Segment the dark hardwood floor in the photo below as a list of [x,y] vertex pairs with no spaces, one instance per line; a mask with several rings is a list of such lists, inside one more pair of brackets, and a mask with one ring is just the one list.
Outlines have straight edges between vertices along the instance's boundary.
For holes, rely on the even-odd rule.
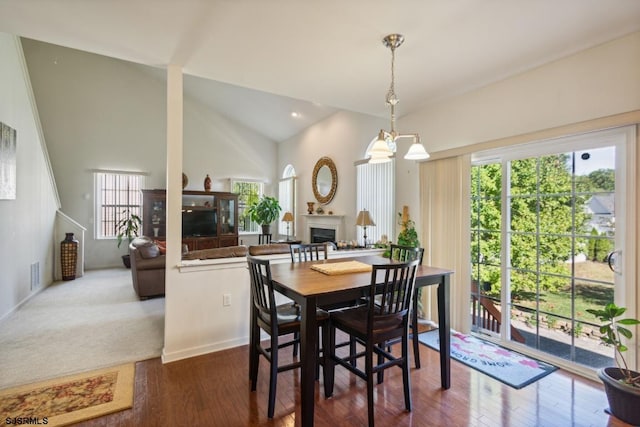
[[[452,388],[445,391],[440,388],[438,353],[421,345],[422,369],[412,369],[411,377],[413,412],[404,412],[401,369],[387,370],[383,384],[376,386],[376,426],[472,426],[485,427],[508,426],[627,426],[604,412],[607,402],[601,384],[559,370],[519,391],[452,360]],[[236,348],[163,365],[159,358],[136,363],[134,408],[78,424],[91,427],[104,426],[299,426],[298,371],[279,373],[275,415],[273,420],[267,419],[268,373],[266,363],[262,357],[257,392],[251,392],[248,376],[248,346]],[[317,382],[315,426],[363,426],[367,424],[365,382],[337,366],[334,398],[323,398],[322,381]],[[291,360],[291,349],[281,351],[281,358]]]

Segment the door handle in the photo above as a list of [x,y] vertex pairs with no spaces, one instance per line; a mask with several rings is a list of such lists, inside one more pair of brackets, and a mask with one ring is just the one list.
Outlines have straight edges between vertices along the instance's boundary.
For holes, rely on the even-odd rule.
[[609,267],[614,273],[621,274],[621,273],[622,272],[617,269],[617,257],[621,254],[621,250],[617,250],[610,252],[607,257],[607,262]]

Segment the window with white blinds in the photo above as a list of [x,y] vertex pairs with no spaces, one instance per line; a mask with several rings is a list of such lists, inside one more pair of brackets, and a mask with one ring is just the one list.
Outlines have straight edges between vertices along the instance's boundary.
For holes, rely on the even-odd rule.
[[[279,190],[278,199],[282,209],[278,228],[279,234],[285,236],[289,234],[290,237],[294,234],[296,217],[295,196],[295,184],[296,180],[295,176],[285,176],[286,175],[295,175],[295,171],[292,166],[288,165],[283,175],[283,179],[279,181]],[[286,212],[292,212],[295,221],[289,223],[289,233],[287,233],[287,223],[280,221]]]
[[[381,240],[382,235],[386,235],[391,242],[394,238],[394,227],[397,215],[394,211],[395,201],[395,158],[391,162],[376,164],[363,163],[356,166],[357,191],[357,210],[356,214],[362,210],[368,210],[373,221],[377,225],[367,228],[367,243],[374,243]],[[357,241],[362,244],[364,232],[363,228],[357,226]]]
[[287,224],[281,220],[285,212],[291,212],[294,216],[294,222],[289,223],[289,233],[290,235],[295,228],[295,206],[294,202],[295,186],[295,178],[289,178],[279,181],[279,201],[282,209],[280,217],[279,226],[278,230],[280,235],[287,235]]
[[144,185],[144,175],[139,174],[96,172],[94,175],[96,208],[95,211],[95,235],[97,239],[112,238],[116,238],[117,233],[115,225],[124,217],[130,213],[142,217],[142,195],[141,190]]

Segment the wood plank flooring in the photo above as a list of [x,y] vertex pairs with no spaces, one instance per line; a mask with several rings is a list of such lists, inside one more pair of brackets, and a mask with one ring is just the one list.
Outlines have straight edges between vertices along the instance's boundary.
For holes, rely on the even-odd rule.
[[[399,369],[386,370],[384,384],[376,386],[376,426],[475,426],[479,427],[516,426],[604,426],[615,427],[628,425],[603,412],[608,404],[601,384],[559,370],[519,391],[452,360],[452,388],[445,391],[440,388],[438,353],[421,345],[422,369],[411,369],[413,412],[404,412],[401,373]],[[251,392],[248,376],[248,346],[236,348],[163,365],[159,358],[138,362],[136,367],[134,408],[84,422],[79,425],[91,427],[104,426],[294,426],[299,425],[299,376],[297,370],[278,374],[277,401],[273,420],[267,419],[268,366],[262,357],[257,392]],[[315,426],[358,427],[367,425],[365,382],[337,366],[335,392],[331,400],[323,397],[322,380],[317,383]],[[281,351],[281,359],[291,360],[291,349]]]

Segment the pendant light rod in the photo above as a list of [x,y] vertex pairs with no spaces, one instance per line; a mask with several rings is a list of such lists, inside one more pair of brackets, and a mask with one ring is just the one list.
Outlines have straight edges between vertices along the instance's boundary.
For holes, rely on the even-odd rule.
[[413,137],[413,143],[404,159],[422,160],[427,159],[429,155],[421,144],[419,135],[417,133],[403,134],[398,133],[395,128],[395,107],[399,101],[395,91],[395,51],[404,41],[404,37],[399,34],[390,34],[382,39],[384,45],[391,50],[391,83],[387,92],[385,101],[390,108],[390,131],[380,130],[376,141],[370,151],[370,163],[382,163],[390,161],[393,153],[389,146],[389,142],[394,142],[401,138]]

